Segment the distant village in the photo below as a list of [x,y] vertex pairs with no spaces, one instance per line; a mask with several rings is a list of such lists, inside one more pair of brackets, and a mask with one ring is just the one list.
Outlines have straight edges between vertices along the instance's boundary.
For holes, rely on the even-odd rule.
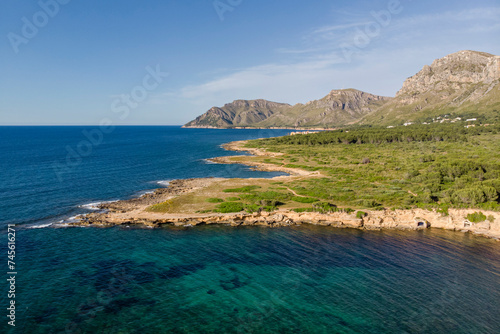
[[295,132],[290,132],[288,135],[292,136],[290,135],[306,134],[310,134],[317,133],[320,131],[299,131]]
[[[443,116],[437,116],[435,119],[434,117],[432,122],[424,122],[420,124],[427,125],[434,123],[454,123],[463,121],[462,117],[450,118],[450,115],[445,115]],[[465,120],[465,122],[476,122],[478,118],[470,118]],[[464,126],[464,127],[468,128],[477,126],[474,124],[468,124]],[[406,126],[412,125],[415,123],[413,122],[407,122],[402,125]],[[396,126],[389,126],[386,128],[393,128]],[[483,126],[487,126],[490,124],[486,124]]]
[[[425,125],[429,125],[435,123],[451,123],[464,122],[469,123],[463,126],[466,128],[475,127],[477,124],[470,124],[472,122],[476,122],[479,120],[476,118],[469,118],[464,120],[462,117],[450,118],[450,115],[446,115],[442,116],[438,116],[432,119],[432,122],[423,122],[419,124]],[[320,132],[322,131],[296,131],[288,133],[289,136],[296,135],[311,134]],[[408,126],[413,125],[418,123],[408,121],[403,124],[403,126]],[[388,129],[397,127],[395,126],[387,126]],[[488,126],[491,124],[483,124],[480,126]]]

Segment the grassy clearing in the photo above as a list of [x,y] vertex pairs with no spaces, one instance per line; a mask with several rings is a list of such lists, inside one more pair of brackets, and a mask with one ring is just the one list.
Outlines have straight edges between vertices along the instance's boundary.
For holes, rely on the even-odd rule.
[[209,203],[220,203],[224,202],[224,199],[218,198],[209,198],[205,200]]
[[239,188],[227,189],[222,190],[227,193],[249,193],[256,189],[260,188],[260,186],[250,185],[251,186],[246,186]]

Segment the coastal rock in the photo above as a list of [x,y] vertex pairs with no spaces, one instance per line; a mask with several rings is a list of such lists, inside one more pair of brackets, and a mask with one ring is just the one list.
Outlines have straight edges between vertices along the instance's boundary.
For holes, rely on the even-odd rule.
[[445,216],[435,211],[419,209],[412,210],[388,210],[368,211],[367,216],[361,219],[356,217],[352,214],[338,212],[327,214],[323,214],[311,212],[299,213],[292,211],[283,210],[273,213],[264,212],[260,214],[212,214],[196,217],[173,217],[162,219],[148,219],[146,215],[142,217],[120,219],[112,215],[98,214],[89,214],[73,225],[95,226],[106,227],[120,225],[137,225],[154,228],[169,225],[180,227],[187,227],[205,224],[224,224],[230,226],[260,226],[273,227],[306,224],[329,226],[343,228],[354,228],[371,230],[388,229],[415,230],[431,228],[438,228],[473,233],[494,238],[500,238],[500,213],[488,211],[483,211],[484,214],[489,216],[491,220],[478,223],[471,223],[466,219],[467,215],[476,212],[471,209],[449,209],[449,215]]

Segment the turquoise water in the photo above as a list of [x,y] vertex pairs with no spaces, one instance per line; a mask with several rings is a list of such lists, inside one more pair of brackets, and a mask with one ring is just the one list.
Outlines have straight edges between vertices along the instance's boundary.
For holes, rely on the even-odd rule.
[[[166,127],[147,128],[119,128],[60,183],[48,166],[63,154],[65,146],[79,143],[81,128],[1,128],[2,176],[0,205],[3,226],[0,254],[6,254],[7,237],[4,224],[17,222],[16,328],[10,328],[5,317],[1,326],[7,333],[500,333],[500,242],[467,234],[436,230],[404,232],[396,231],[365,231],[314,226],[276,228],[209,226],[158,229],[110,228],[37,228],[84,210],[78,205],[95,201],[130,197],[156,186],[156,182],[180,177],[237,175],[241,177],[270,175],[250,171],[244,166],[207,165],[202,159],[227,153],[218,147],[222,142],[274,134],[242,130],[195,130]],[[6,308],[8,286],[4,284],[1,302]]]

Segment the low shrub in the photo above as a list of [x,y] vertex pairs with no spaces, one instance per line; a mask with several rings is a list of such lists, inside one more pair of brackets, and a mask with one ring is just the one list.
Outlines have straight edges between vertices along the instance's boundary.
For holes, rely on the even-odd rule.
[[306,197],[294,196],[290,199],[296,202],[303,203],[313,203],[318,201],[318,199],[310,197]]
[[260,211],[264,211],[271,212],[276,210],[277,209],[276,205],[267,205],[251,204],[247,204],[245,205],[244,206],[244,210],[249,213],[257,212]]
[[339,210],[342,211],[348,214],[355,212],[356,211],[350,208],[344,208]]
[[247,193],[253,191],[253,190],[261,188],[260,186],[255,186],[255,185],[253,186],[246,186],[238,188],[228,189],[223,190],[224,192],[229,193]]
[[214,210],[215,212],[224,213],[229,213],[240,212],[244,210],[245,208],[243,204],[238,202],[225,202],[216,206],[216,210]]
[[382,205],[374,200],[362,200],[362,204],[364,207],[371,208],[376,208],[381,206]]
[[474,212],[476,213],[469,214],[468,213],[467,218],[470,222],[474,223],[477,223],[485,221],[488,218],[481,212]]
[[331,203],[325,202],[319,202],[313,204],[313,210],[320,213],[326,213],[337,212],[338,210],[337,206]]
[[220,198],[210,198],[206,199],[207,202],[212,203],[220,203],[224,202],[224,200]]
[[366,217],[367,215],[367,213],[363,211],[357,211],[356,214],[356,218],[360,219]]

